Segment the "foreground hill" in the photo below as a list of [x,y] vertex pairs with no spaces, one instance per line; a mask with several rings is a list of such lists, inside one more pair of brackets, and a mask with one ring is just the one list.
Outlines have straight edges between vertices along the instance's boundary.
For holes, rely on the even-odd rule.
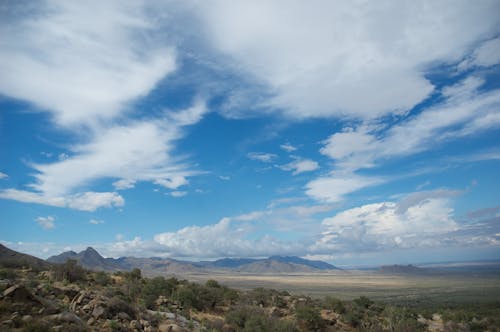
[[0,267],[9,267],[16,268],[28,267],[37,270],[41,270],[50,268],[51,264],[43,260],[30,255],[24,254],[10,249],[1,244],[0,245]]
[[135,268],[141,269],[145,274],[152,275],[165,274],[202,273],[220,269],[250,273],[286,273],[317,272],[321,271],[334,270],[338,268],[330,264],[320,261],[309,260],[294,256],[272,256],[266,259],[231,258],[227,258],[215,261],[189,262],[165,258],[154,257],[150,258],[124,257],[116,259],[102,257],[95,249],[88,247],[87,249],[79,253],[72,251],[64,252],[59,255],[48,258],[47,261],[51,263],[63,263],[70,259],[74,259],[83,267],[91,270],[111,272],[121,270],[129,271]]

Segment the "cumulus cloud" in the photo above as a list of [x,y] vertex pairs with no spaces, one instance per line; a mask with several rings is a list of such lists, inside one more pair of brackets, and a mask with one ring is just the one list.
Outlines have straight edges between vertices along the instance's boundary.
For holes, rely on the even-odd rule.
[[460,225],[453,218],[453,209],[448,198],[456,194],[452,191],[441,190],[433,192],[415,193],[398,202],[383,202],[364,205],[343,211],[332,217],[324,219],[322,224],[324,228],[321,238],[312,246],[311,250],[325,253],[329,251],[361,251],[378,250],[394,248],[406,248],[418,246],[438,246],[443,245],[441,236],[447,235],[460,229]]
[[255,240],[247,239],[248,229],[245,225],[233,221],[229,218],[223,218],[216,224],[204,226],[191,226],[183,228],[175,232],[162,233],[155,235],[154,239],[157,243],[162,245],[166,251],[170,252],[172,256],[183,257],[252,257],[265,256],[274,253],[278,254],[283,253],[298,252],[301,245],[289,242],[284,242],[267,235]]
[[280,166],[281,169],[287,171],[292,171],[292,174],[295,175],[306,172],[310,172],[318,169],[319,168],[319,164],[315,161],[308,159],[303,159],[297,158],[297,159],[287,164]]
[[[48,1],[31,6],[30,10],[16,6],[8,6],[6,10],[9,17],[1,20],[2,44],[0,51],[0,90],[3,94],[32,102],[41,109],[52,113],[56,122],[61,126],[94,125],[96,120],[113,118],[125,110],[125,103],[148,93],[158,81],[176,69],[175,50],[154,36],[158,29],[148,15],[144,3],[140,1],[129,2],[115,1],[68,2]],[[16,12],[9,14],[9,9]]]
[[393,112],[405,112],[426,98],[435,88],[426,77],[426,70],[439,63],[457,63],[470,52],[470,48],[485,37],[498,34],[498,17],[495,13],[500,10],[499,2],[489,1],[473,4],[466,1],[452,2],[419,2],[405,1],[377,3],[367,3],[319,1],[312,5],[297,1],[288,2],[285,11],[280,1],[264,1],[240,2],[212,1],[193,8],[201,21],[205,33],[216,51],[225,55],[224,61],[232,60],[233,66],[243,75],[265,86],[271,97],[263,101],[255,98],[248,98],[249,105],[259,100],[261,106],[274,107],[293,118],[323,117],[340,117],[373,118]]
[[55,218],[52,216],[48,216],[46,217],[37,217],[35,220],[42,228],[47,229],[53,229],[55,226]]
[[277,155],[270,153],[255,152],[251,152],[247,154],[247,156],[248,158],[266,163],[270,163],[274,161],[277,157]]

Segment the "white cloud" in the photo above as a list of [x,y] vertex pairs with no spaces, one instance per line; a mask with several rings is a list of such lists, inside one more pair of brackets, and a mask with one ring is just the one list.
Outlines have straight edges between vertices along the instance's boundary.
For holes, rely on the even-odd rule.
[[134,188],[135,184],[136,181],[127,179],[121,179],[113,183],[113,187],[114,186],[116,190],[124,190]]
[[46,217],[37,217],[35,220],[42,228],[47,229],[53,229],[55,226],[55,218],[52,216],[48,216]]
[[104,224],[104,221],[102,220],[92,219],[88,222],[91,224],[95,225]]
[[342,131],[335,133],[325,140],[320,152],[335,161],[334,169],[329,175],[313,180],[306,185],[307,189],[306,193],[313,198],[330,201],[340,200],[345,194],[390,180],[357,175],[355,171],[375,167],[390,158],[401,157],[418,153],[433,148],[438,144],[483,132],[484,130],[500,126],[500,90],[494,90],[487,92],[478,92],[484,81],[472,76],[451,86],[444,88],[442,92],[443,101],[424,110],[419,114],[408,118],[388,128],[381,125],[365,123],[361,124],[356,127],[346,127]]
[[4,179],[8,178],[8,175],[2,172],[0,172],[0,179]]
[[343,211],[330,218],[326,218],[323,222],[324,230],[321,238],[310,249],[317,252],[346,251],[363,251],[387,249],[397,247],[405,248],[419,246],[438,246],[443,244],[438,237],[447,235],[459,229],[459,225],[453,220],[453,210],[448,199],[450,192],[441,191],[437,192],[416,193],[408,199],[398,203],[390,202],[384,202],[364,205]]
[[289,143],[284,143],[286,144],[282,144],[281,143],[280,148],[288,152],[292,152],[297,150],[297,148],[293,146]]
[[209,257],[213,258],[218,257],[252,257],[265,256],[274,253],[278,254],[296,252],[301,248],[300,244],[283,242],[268,236],[253,240],[248,239],[247,236],[249,229],[243,224],[237,222],[233,222],[228,218],[223,218],[216,224],[204,226],[191,226],[183,228],[175,232],[162,233],[155,235],[154,241],[163,246],[163,250],[171,253],[172,256],[183,257]]
[[316,170],[319,168],[319,164],[315,161],[308,159],[300,159],[300,158],[287,164],[280,166],[281,169],[287,171],[293,171],[292,174],[295,175],[305,172],[308,172]]
[[500,63],[500,38],[494,38],[483,43],[474,51],[472,55],[467,58],[462,62],[458,66],[459,70],[463,70],[468,69],[475,66],[486,67],[492,66]]
[[229,176],[219,176],[219,180],[220,179],[224,181],[228,181],[232,178]]
[[[426,70],[437,64],[448,64],[457,63],[470,52],[471,47],[487,36],[498,34],[498,12],[500,7],[497,1],[485,1],[478,4],[465,1],[424,2],[404,1],[378,3],[369,3],[320,1],[313,4],[296,1],[287,2],[285,11],[281,1],[263,1],[241,2],[211,1],[192,8],[201,20],[203,30],[216,51],[224,55],[223,59],[250,81],[265,86],[264,90],[273,96],[269,99],[247,98],[250,105],[276,107],[289,116],[295,118],[342,116],[364,118],[375,118],[391,112],[405,112],[426,98],[435,89],[426,77]],[[240,107],[236,113],[248,108]]]
[[350,193],[366,187],[376,185],[382,183],[384,179],[378,178],[361,176],[354,174],[338,174],[332,173],[332,174],[314,179],[306,184],[306,194],[311,197],[320,201],[331,202],[338,202],[344,199],[344,196]]
[[59,207],[64,207],[84,211],[94,211],[99,208],[104,207],[123,206],[125,201],[122,196],[114,192],[86,192],[72,195],[62,196],[50,196],[33,192],[13,189],[7,189],[0,191],[0,198],[9,199],[27,203],[33,203]]
[[248,158],[266,163],[269,163],[273,161],[277,158],[277,155],[270,153],[255,152],[251,152],[247,154],[247,156]]
[[[36,164],[30,165],[38,172],[34,176],[36,181],[29,186],[38,192],[31,193],[26,191],[6,190],[0,193],[0,197],[80,209],[81,210],[90,210],[100,206],[123,205],[123,199],[117,193],[96,193],[72,194],[96,180],[110,178],[121,179],[113,183],[116,189],[122,190],[133,187],[134,183],[138,181],[150,181],[170,189],[176,189],[188,183],[186,177],[197,174],[171,155],[176,140],[182,137],[182,127],[200,119],[202,114],[207,111],[203,103],[198,103],[190,108],[174,113],[168,113],[165,119],[137,122],[124,126],[115,126],[108,129],[104,129],[87,143],[81,144],[71,147],[72,156],[60,161],[48,164]],[[186,112],[190,116],[183,116]],[[194,112],[199,115],[193,117]]]
[[[145,5],[142,1],[133,2],[111,1],[71,2],[47,1],[33,6],[34,10],[20,10],[1,23],[2,43],[0,50],[0,90],[3,94],[32,102],[41,109],[51,112],[59,125],[72,126],[83,124],[95,125],[98,120],[109,119],[126,110],[125,103],[148,93],[159,80],[175,70],[175,51],[156,36],[157,32],[156,21],[147,16]],[[16,5],[7,9],[16,10]]]
[[183,197],[187,195],[187,192],[185,191],[174,191],[170,193],[170,196],[177,198]]

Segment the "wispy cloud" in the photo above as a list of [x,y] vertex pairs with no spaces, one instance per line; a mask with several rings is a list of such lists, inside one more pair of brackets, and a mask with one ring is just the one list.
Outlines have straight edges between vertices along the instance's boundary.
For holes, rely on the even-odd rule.
[[274,161],[277,157],[277,155],[271,153],[255,152],[251,152],[247,154],[247,156],[248,158],[266,163],[270,163]]
[[55,226],[55,218],[52,216],[48,216],[46,217],[37,217],[35,220],[42,228],[47,229],[53,229]]
[[[53,115],[56,122],[63,126],[95,125],[96,120],[112,118],[127,110],[125,103],[148,93],[158,81],[176,69],[176,57],[174,49],[154,36],[157,29],[145,10],[143,2],[123,2],[115,1],[105,2],[94,1],[83,3],[50,1],[34,5],[35,10],[17,13],[7,20],[2,20],[1,30],[10,32],[2,35],[3,43],[0,52],[0,90],[3,94],[30,101]],[[17,8],[6,6],[7,10]]]
[[91,224],[95,225],[104,224],[104,222],[105,221],[96,219],[92,219],[88,222]]
[[286,144],[282,144],[281,143],[280,148],[288,152],[293,152],[297,150],[297,148],[293,146],[289,143],[284,143]]
[[287,171],[292,171],[292,174],[295,175],[306,172],[310,172],[318,169],[319,168],[319,164],[315,161],[309,159],[305,159],[297,158],[297,159],[287,164],[280,166],[281,169]]
[[2,172],[0,172],[0,179],[4,179],[8,178],[8,175]]

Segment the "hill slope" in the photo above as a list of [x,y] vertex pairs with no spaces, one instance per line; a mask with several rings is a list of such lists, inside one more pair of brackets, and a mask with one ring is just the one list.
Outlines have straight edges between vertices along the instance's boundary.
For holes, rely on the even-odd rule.
[[50,268],[51,264],[43,260],[30,255],[24,254],[10,249],[1,244],[0,245],[0,266],[13,268],[16,267],[29,267],[33,269],[41,270]]

